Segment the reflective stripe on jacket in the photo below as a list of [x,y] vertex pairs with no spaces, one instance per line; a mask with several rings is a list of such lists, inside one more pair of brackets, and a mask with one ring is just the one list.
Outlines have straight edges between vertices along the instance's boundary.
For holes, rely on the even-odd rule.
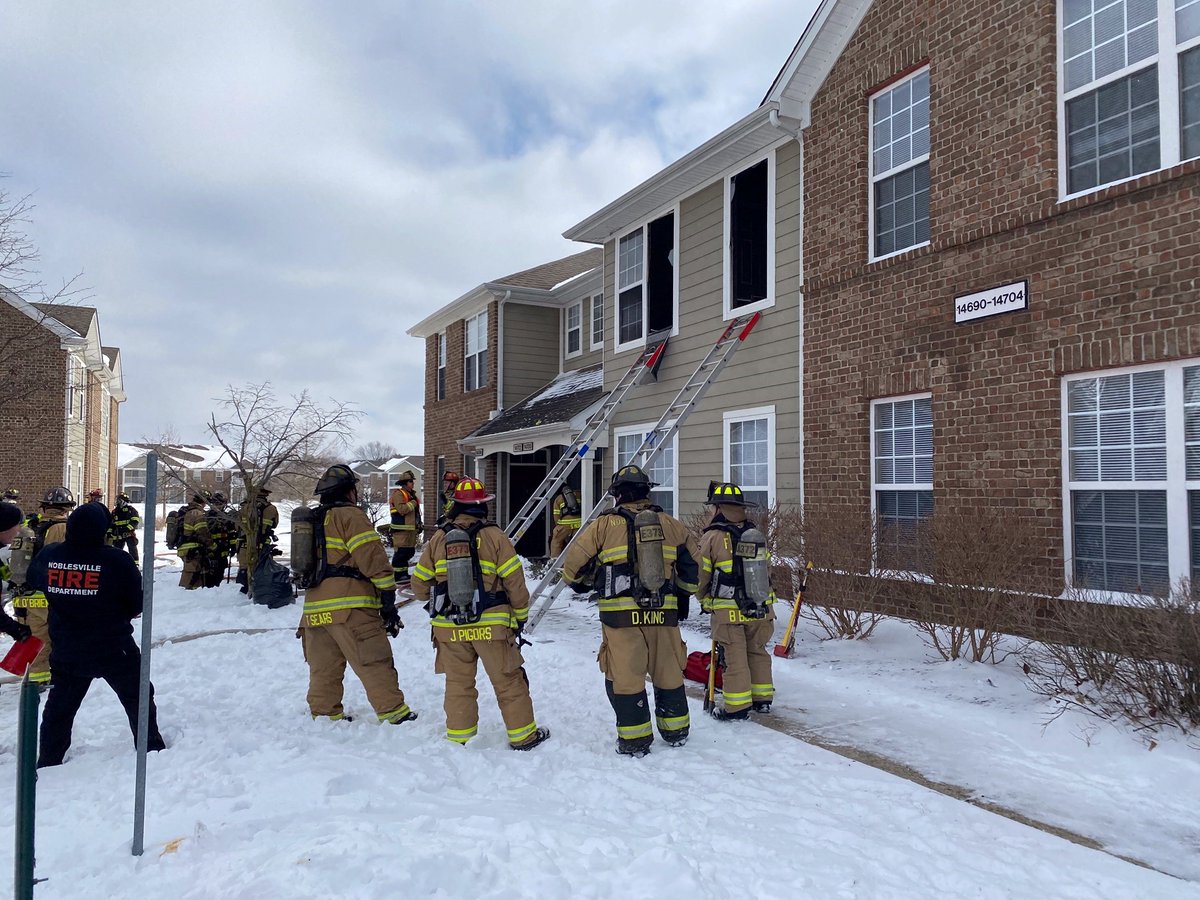
[[566,515],[566,502],[564,497],[560,494],[554,501],[552,513],[554,525],[562,525],[576,529],[580,529],[582,522],[582,515],[578,512],[572,515]]
[[[309,614],[356,608],[380,608],[379,591],[395,589],[394,573],[381,539],[365,513],[357,506],[347,503],[334,506],[326,512],[324,522],[326,563],[331,566],[348,566],[356,569],[365,577],[329,577],[306,591],[303,614]],[[317,547],[318,555],[323,548]]]

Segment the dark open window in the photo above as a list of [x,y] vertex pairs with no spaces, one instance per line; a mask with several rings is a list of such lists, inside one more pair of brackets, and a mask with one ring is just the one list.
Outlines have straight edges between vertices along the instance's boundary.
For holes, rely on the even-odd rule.
[[766,299],[768,278],[768,162],[765,160],[732,177],[730,189],[730,223],[731,307],[736,308]]
[[647,313],[648,333],[669,329],[673,326],[674,304],[674,262],[675,258],[674,213],[663,216],[649,224]]

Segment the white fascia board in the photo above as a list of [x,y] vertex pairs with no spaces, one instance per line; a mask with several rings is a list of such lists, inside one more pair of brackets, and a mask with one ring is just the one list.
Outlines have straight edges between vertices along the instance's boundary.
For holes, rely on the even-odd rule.
[[490,304],[496,297],[486,284],[478,286],[435,312],[408,329],[405,334],[419,338],[426,338],[443,331],[452,323],[476,315]]
[[40,311],[8,288],[0,285],[0,299],[33,321],[55,334],[59,339],[61,349],[68,350],[78,350],[87,347],[87,338],[78,334],[73,330],[53,317]]
[[714,172],[723,172],[739,160],[731,158],[731,152],[739,158],[761,151],[761,147],[738,152],[738,146],[760,130],[768,129],[766,147],[780,134],[771,123],[771,113],[780,111],[778,104],[771,102],[763,105],[605,207],[562,233],[566,239],[601,245],[621,230],[642,221],[653,211],[675,203],[719,178]]
[[798,107],[806,108],[822,85],[871,6],[871,0],[823,0],[763,100],[764,106],[775,103],[786,109]]

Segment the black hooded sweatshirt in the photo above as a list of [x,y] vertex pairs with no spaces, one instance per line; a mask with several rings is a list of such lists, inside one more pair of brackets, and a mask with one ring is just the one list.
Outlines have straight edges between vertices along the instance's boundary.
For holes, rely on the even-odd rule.
[[104,538],[111,524],[110,514],[102,504],[88,503],[78,507],[67,520],[65,541],[45,546],[32,562],[28,578],[30,584],[44,592],[49,604],[49,627],[52,644],[51,666],[85,673],[136,648],[132,635],[131,619],[141,614],[143,602],[141,575],[131,557],[122,550],[104,545]]

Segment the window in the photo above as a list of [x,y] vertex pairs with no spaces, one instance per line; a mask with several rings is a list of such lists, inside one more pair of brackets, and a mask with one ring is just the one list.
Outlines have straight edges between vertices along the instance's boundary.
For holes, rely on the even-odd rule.
[[[447,470],[444,456],[437,456],[437,485],[435,489],[435,495],[444,489],[444,478]],[[440,508],[440,500],[438,504]]]
[[775,444],[774,437],[775,416],[774,406],[756,409],[724,412],[725,451],[724,456],[724,479],[739,485],[747,498],[767,509],[774,501]]
[[464,390],[469,392],[487,386],[487,362],[488,318],[486,310],[464,322],[465,342],[465,371]]
[[438,360],[437,367],[436,400],[445,400],[446,392],[447,339],[446,332],[441,332],[435,336],[437,347]]
[[752,309],[764,308],[773,304],[774,234],[774,197],[770,188],[773,181],[774,155],[728,178],[726,184],[726,239],[724,297],[724,311],[726,319]]
[[676,295],[675,248],[675,215],[673,211],[620,238],[618,242],[616,331],[617,352],[627,349],[645,340],[647,334],[674,328]]
[[930,396],[875,401],[872,405],[873,502],[876,525],[876,567],[883,569],[920,572],[928,568],[921,547],[921,526],[933,513],[932,469],[933,465],[932,401]]
[[604,332],[604,308],[603,295],[599,294],[592,297],[591,304],[591,335],[590,344],[592,351],[603,348]]
[[85,418],[86,402],[86,373],[83,361],[74,355],[70,355],[68,363],[68,416],[83,422]]
[[676,515],[676,476],[677,466],[676,443],[674,436],[663,448],[649,467],[645,467],[645,454],[633,461],[633,454],[641,444],[652,425],[632,426],[615,431],[616,441],[616,469],[632,462],[643,466],[650,480],[657,483],[657,487],[650,492],[650,500],[669,514]]
[[460,474],[464,477],[479,478],[479,466],[478,459],[475,455],[467,454],[463,454],[463,467]]
[[215,470],[215,480],[219,483],[223,483],[224,481],[225,472],[222,470]]
[[1059,84],[1062,96],[1063,164],[1065,175],[1065,195],[1074,195],[1134,177],[1200,155],[1200,55],[1200,2],[1196,0],[1062,0]]
[[[1065,382],[1066,509],[1070,524],[1067,530],[1067,572],[1070,582],[1079,587],[1118,593],[1163,593],[1184,577],[1196,578],[1200,539],[1200,361],[1192,361],[1069,379]],[[1170,449],[1183,447],[1178,456]]]
[[578,302],[567,307],[565,316],[566,328],[566,351],[565,356],[569,358],[579,356],[582,352],[582,302]]
[[101,396],[101,432],[102,436],[107,438],[109,435],[110,402],[110,397],[106,389]]
[[929,71],[927,67],[871,97],[871,179],[872,259],[878,259],[929,243],[930,238],[929,194],[930,190],[929,154],[930,143],[929,106]]

